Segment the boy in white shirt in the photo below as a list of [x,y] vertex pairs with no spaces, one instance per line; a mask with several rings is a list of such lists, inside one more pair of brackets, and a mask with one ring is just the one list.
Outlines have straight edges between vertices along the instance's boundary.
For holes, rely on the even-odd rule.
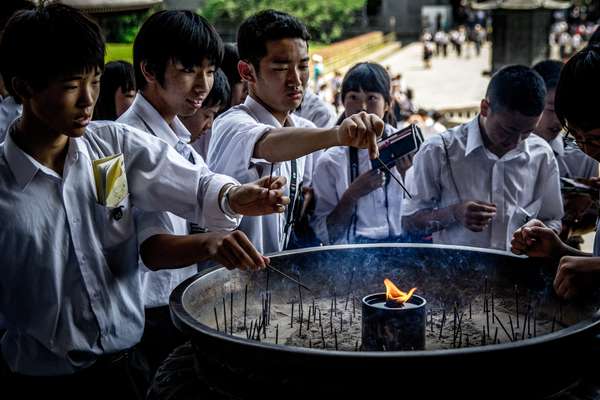
[[507,250],[512,232],[532,217],[542,219],[556,231],[560,230],[563,212],[557,163],[551,149],[544,140],[532,134],[543,108],[546,91],[542,78],[526,66],[508,66],[498,71],[491,79],[485,97],[481,102],[480,114],[473,120],[441,134],[429,137],[414,158],[413,175],[408,178],[408,187],[413,199],[406,199],[403,208],[403,228],[415,233],[433,233],[433,243],[461,245]]
[[[600,115],[597,109],[597,94],[600,90],[600,45],[591,45],[574,55],[564,66],[561,72],[555,95],[555,110],[562,127],[574,138],[585,153],[600,162]],[[532,220],[515,232],[511,243],[513,252],[517,254],[525,254],[532,257],[542,257],[558,260],[558,268],[554,282],[554,289],[559,296],[567,299],[596,290],[600,282],[600,220],[597,222],[593,253],[584,252],[571,247],[562,242],[556,233],[540,220]]]
[[240,226],[259,250],[267,253],[280,251],[287,248],[300,205],[295,201],[302,190],[302,184],[309,187],[313,169],[311,153],[329,147],[341,145],[369,148],[371,158],[377,154],[376,140],[382,133],[383,123],[378,117],[364,113],[357,114],[343,121],[339,127],[324,129],[315,128],[314,124],[292,114],[302,101],[304,84],[308,79],[309,71],[308,42],[309,36],[305,26],[295,18],[287,14],[267,9],[243,21],[238,31],[238,49],[241,60],[238,65],[239,74],[248,84],[249,94],[244,103],[227,111],[214,122],[207,163],[215,171],[228,174],[245,183],[261,177],[268,177],[273,173],[286,177],[290,185],[291,204],[285,216],[272,216],[252,218],[244,218]]
[[[215,180],[237,183],[231,178],[211,172],[200,155],[189,145],[191,134],[179,119],[178,115],[190,116],[198,112],[212,88],[215,70],[220,64],[223,54],[223,44],[216,30],[202,17],[191,11],[166,10],[155,13],[144,22],[134,41],[134,70],[139,91],[132,105],[117,121],[142,130],[165,141],[191,163],[197,165]],[[139,240],[142,258],[148,267],[157,268],[172,267],[158,271],[147,270],[142,263],[142,278],[146,311],[146,325],[141,345],[153,369],[178,345],[183,343],[185,338],[173,324],[170,317],[169,298],[171,292],[177,285],[197,272],[197,267],[193,259],[180,249],[182,237],[191,233],[190,222],[171,213],[165,215],[141,214],[137,219]],[[207,224],[199,226],[214,232],[235,229],[237,224]],[[237,232],[235,237],[240,247],[253,250],[251,244],[242,232]],[[272,184],[278,186],[281,181],[274,178]],[[197,239],[211,235],[196,235]]]
[[[140,398],[144,388],[133,384],[131,348],[138,343],[143,331],[144,315],[133,208],[149,211],[171,211],[187,219],[208,224],[235,224],[242,213],[253,215],[282,210],[287,200],[281,192],[252,185],[240,186],[233,190],[229,178],[219,178],[190,163],[164,142],[134,128],[110,122],[90,124],[105,56],[104,42],[98,26],[79,11],[59,3],[15,14],[8,23],[0,41],[0,72],[9,84],[8,91],[23,103],[23,116],[11,125],[6,141],[0,148],[0,238],[4,250],[0,255],[0,312],[6,323],[6,331],[0,340],[2,355],[0,370],[5,390],[30,398],[42,392],[49,398],[82,398],[90,394],[115,398]],[[221,260],[232,268],[238,262],[249,269],[259,267],[269,261],[256,252],[236,251],[222,244],[233,234],[227,232],[220,239],[208,237],[195,243],[193,256]],[[114,205],[105,203],[96,188],[93,163],[108,157],[121,161],[120,173],[127,190],[113,191]],[[224,194],[229,189],[229,200]]]

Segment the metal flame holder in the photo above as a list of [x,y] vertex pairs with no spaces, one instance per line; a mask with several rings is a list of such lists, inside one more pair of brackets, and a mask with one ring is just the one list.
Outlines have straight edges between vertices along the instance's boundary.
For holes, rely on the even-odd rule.
[[362,351],[395,351],[424,350],[426,338],[426,301],[422,296],[414,295],[403,305],[396,305],[390,302],[386,302],[386,293],[375,293],[362,298]]

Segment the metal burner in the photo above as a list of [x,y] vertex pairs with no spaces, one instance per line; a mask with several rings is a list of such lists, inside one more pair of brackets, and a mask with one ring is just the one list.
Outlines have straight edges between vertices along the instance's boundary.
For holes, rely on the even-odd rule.
[[426,301],[422,296],[414,295],[405,303],[401,304],[394,301],[386,301],[386,293],[378,293],[366,296],[362,300],[362,346],[364,351],[389,351],[424,350],[426,339]]

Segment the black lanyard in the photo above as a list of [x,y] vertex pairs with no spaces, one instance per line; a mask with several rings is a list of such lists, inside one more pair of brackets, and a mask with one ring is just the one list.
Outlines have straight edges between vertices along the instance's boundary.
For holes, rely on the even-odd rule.
[[297,159],[290,160],[291,166],[290,187],[290,191],[289,195],[290,199],[290,205],[287,210],[286,219],[284,227],[284,234],[283,249],[287,248],[291,236],[291,232],[295,224],[297,217],[297,212],[301,207],[301,205],[296,203],[298,202],[301,183],[298,186],[298,182]]

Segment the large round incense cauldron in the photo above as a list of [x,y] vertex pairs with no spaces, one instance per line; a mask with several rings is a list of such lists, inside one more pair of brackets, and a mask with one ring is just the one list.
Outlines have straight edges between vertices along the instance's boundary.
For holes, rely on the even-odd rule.
[[[417,396],[418,400],[441,396],[452,398],[545,398],[576,384],[588,366],[598,363],[597,336],[600,325],[599,292],[573,302],[564,302],[555,296],[552,286],[556,266],[543,261],[518,257],[502,252],[463,247],[413,244],[330,246],[279,253],[272,256],[272,265],[306,285],[310,291],[272,271],[246,272],[214,268],[189,279],[178,287],[171,296],[171,312],[176,325],[191,336],[195,350],[197,375],[217,396],[240,399],[269,398],[320,398],[326,396],[356,398],[357,393],[368,393],[370,399],[380,396]],[[426,299],[425,343],[422,350],[368,351],[361,333],[362,315],[361,301],[366,296],[383,291],[385,277],[404,289],[417,287],[415,294]]]

